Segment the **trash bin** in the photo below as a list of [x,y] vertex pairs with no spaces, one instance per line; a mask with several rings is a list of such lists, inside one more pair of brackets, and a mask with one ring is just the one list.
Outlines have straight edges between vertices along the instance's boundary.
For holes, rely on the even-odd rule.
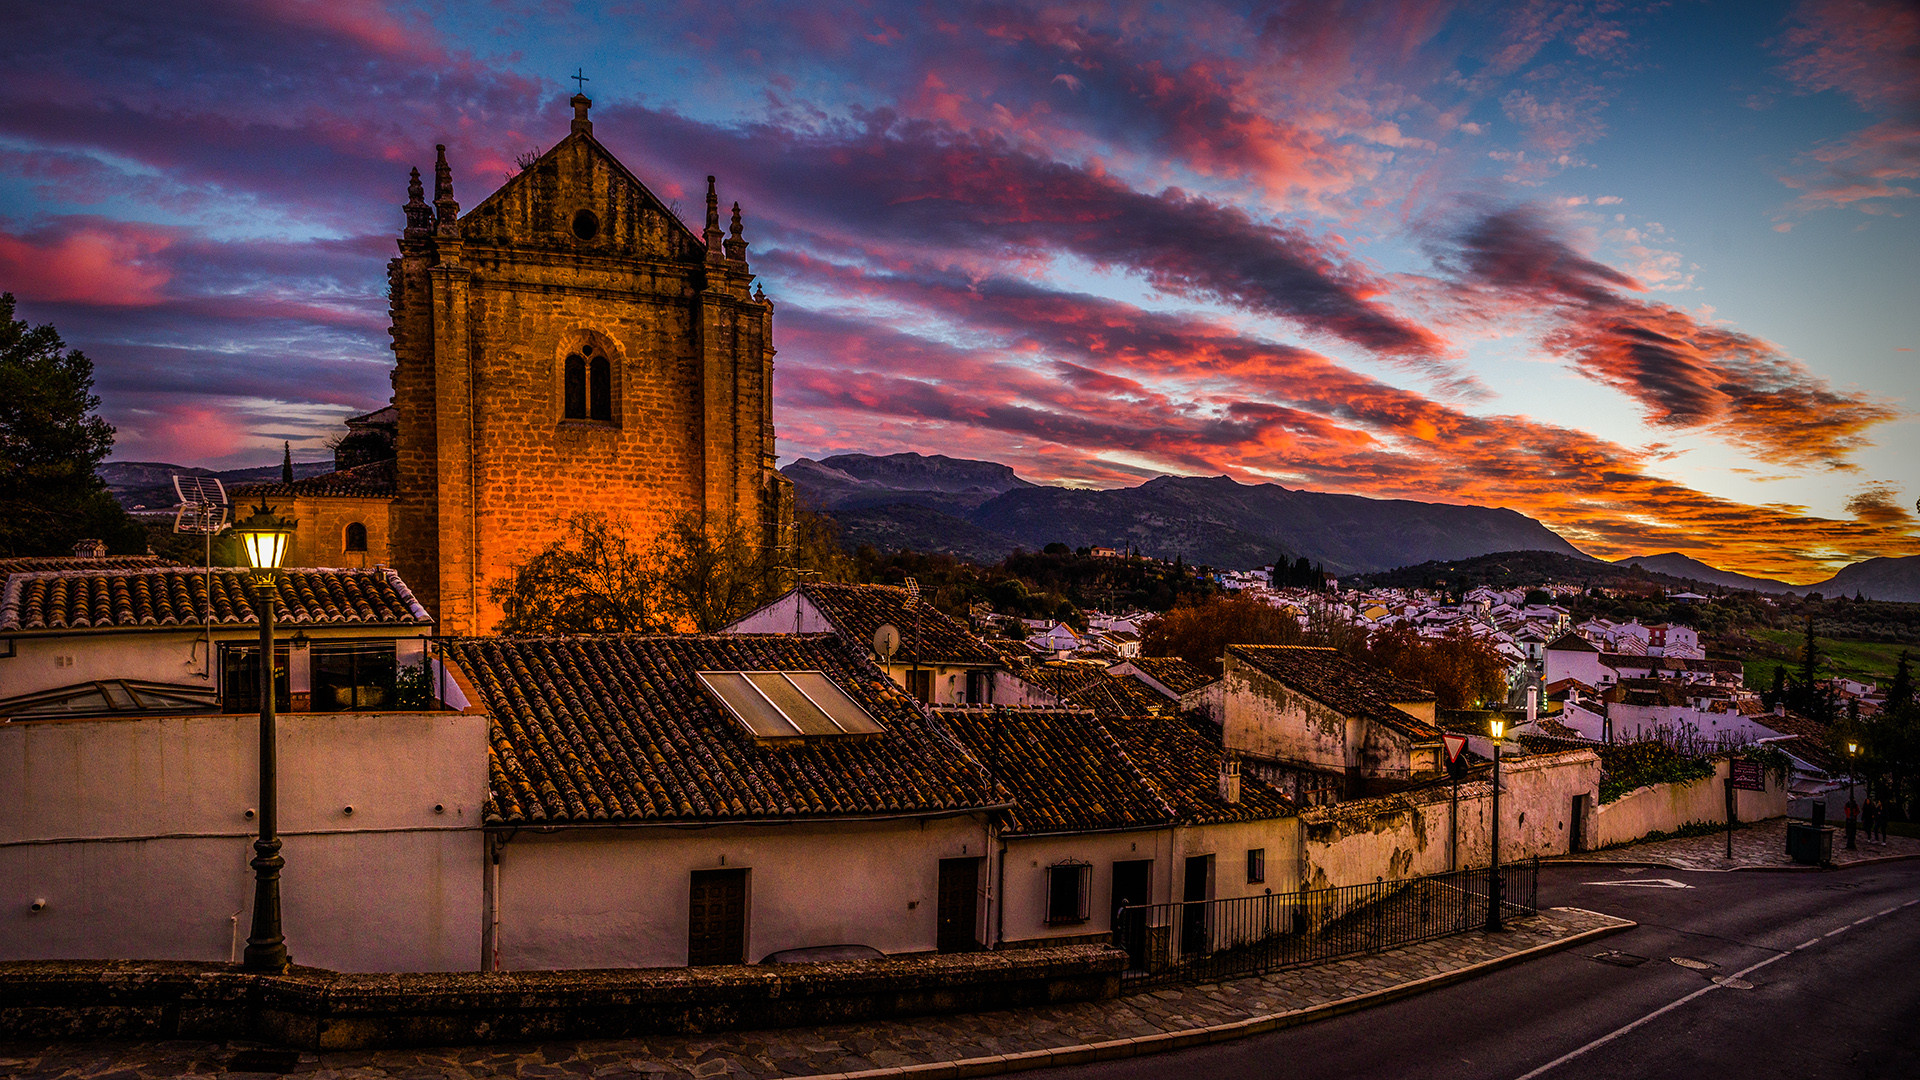
[[1812,865],[1824,865],[1831,862],[1834,828],[1793,822],[1787,824],[1786,852],[1797,863]]

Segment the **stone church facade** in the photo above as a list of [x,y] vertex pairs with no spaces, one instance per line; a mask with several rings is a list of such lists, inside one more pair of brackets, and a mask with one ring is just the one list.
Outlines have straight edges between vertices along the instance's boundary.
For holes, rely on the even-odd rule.
[[713,178],[709,177],[705,231],[696,235],[593,136],[587,97],[575,96],[571,133],[470,211],[461,215],[442,146],[430,205],[415,170],[398,255],[389,265],[394,400],[399,416],[391,551],[393,563],[446,635],[487,633],[502,616],[489,587],[559,535],[561,518],[580,511],[606,513],[646,535],[682,513],[696,513],[710,530],[736,524],[777,546],[791,518],[791,486],[776,470],[771,398],[771,304],[753,285],[737,203],[724,232]]

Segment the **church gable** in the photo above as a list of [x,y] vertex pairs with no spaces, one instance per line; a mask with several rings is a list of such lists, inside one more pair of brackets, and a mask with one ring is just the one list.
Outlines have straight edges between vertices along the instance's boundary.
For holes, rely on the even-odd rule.
[[704,259],[705,247],[701,240],[595,138],[583,115],[576,118],[573,132],[460,219],[461,234],[468,244],[552,250],[569,254],[680,261]]

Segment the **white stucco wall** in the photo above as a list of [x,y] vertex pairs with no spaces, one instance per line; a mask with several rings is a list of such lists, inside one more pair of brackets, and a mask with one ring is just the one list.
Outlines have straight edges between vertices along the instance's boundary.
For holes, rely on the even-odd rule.
[[1597,652],[1562,650],[1546,650],[1544,681],[1551,684],[1566,678],[1574,678],[1588,686],[1597,688],[1612,680],[1614,672],[1603,665]]
[[[1715,761],[1715,775],[1684,783],[1673,783],[1645,786],[1599,808],[1597,816],[1597,845],[1602,846],[1634,840],[1654,830],[1670,832],[1687,825],[1699,823],[1721,824],[1726,820],[1724,784],[1730,766],[1725,758]],[[1768,775],[1765,792],[1736,791],[1736,815],[1745,823],[1786,815],[1788,794],[1775,777]]]
[[[755,963],[772,952],[811,946],[862,943],[890,954],[935,949],[939,859],[989,856],[985,814],[935,818],[689,827],[520,830],[500,850],[498,948],[502,970],[677,966],[687,963],[691,872],[741,867],[748,870],[747,960]],[[985,930],[986,894],[992,859],[981,868],[978,934]]]
[[[257,789],[257,716],[196,716],[164,718],[30,722],[0,725],[0,867],[0,959],[137,958],[228,960],[249,930],[253,876],[250,868]],[[470,970],[480,966],[483,851],[480,816],[486,788],[486,716],[457,714],[295,714],[279,718],[280,831],[284,839],[283,920],[290,950],[298,963],[349,971]]]
[[1652,706],[1611,703],[1605,707],[1612,722],[1613,739],[1622,742],[1654,737],[1659,730],[1688,729],[1709,740],[1724,738],[1748,742],[1778,737],[1780,733],[1766,727],[1757,718],[1750,718],[1733,711],[1711,712],[1684,706]]
[[[0,699],[104,679],[127,679],[215,689],[219,675],[219,651],[222,644],[258,645],[258,628],[214,627],[211,682],[204,631],[132,631],[13,637],[15,656],[0,659]],[[312,641],[390,639],[396,637],[393,629],[327,627],[302,629]],[[400,665],[418,664],[422,651],[421,628],[409,628],[397,641],[397,658]],[[308,652],[290,649],[290,692],[307,690]],[[277,645],[287,647],[291,631],[282,628]]]

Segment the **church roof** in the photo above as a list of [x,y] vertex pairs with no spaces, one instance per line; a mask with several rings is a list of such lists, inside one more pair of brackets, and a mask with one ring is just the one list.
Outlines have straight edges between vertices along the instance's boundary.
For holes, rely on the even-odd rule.
[[1342,714],[1379,723],[1417,741],[1439,741],[1441,730],[1396,708],[1393,702],[1435,701],[1434,694],[1402,683],[1347,658],[1329,647],[1269,645],[1229,645],[1226,653],[1242,660],[1268,676]]
[[[9,575],[0,589],[0,632],[59,632],[197,627],[208,621],[222,627],[258,625],[246,569],[175,567],[124,570],[102,569],[27,572]],[[284,626],[359,625],[408,626],[431,625],[432,619],[393,569],[300,569],[282,570],[278,575],[276,621]]]
[[241,485],[233,488],[231,494],[235,501],[265,496],[302,497],[358,497],[391,498],[395,492],[396,463],[393,458],[296,480],[291,483],[268,483]]
[[1001,663],[999,656],[957,621],[939,611],[923,597],[917,605],[910,605],[906,589],[892,586],[813,583],[801,586],[802,593],[840,633],[865,646],[882,624],[893,624],[901,634],[901,644],[893,662],[948,663],[994,665]]
[[[1002,802],[977,763],[854,646],[832,635],[606,636],[545,639],[460,639],[448,647],[492,716],[488,823],[722,822],[969,812]],[[878,736],[757,740],[721,707],[697,677],[703,671],[819,671],[884,728]]]

